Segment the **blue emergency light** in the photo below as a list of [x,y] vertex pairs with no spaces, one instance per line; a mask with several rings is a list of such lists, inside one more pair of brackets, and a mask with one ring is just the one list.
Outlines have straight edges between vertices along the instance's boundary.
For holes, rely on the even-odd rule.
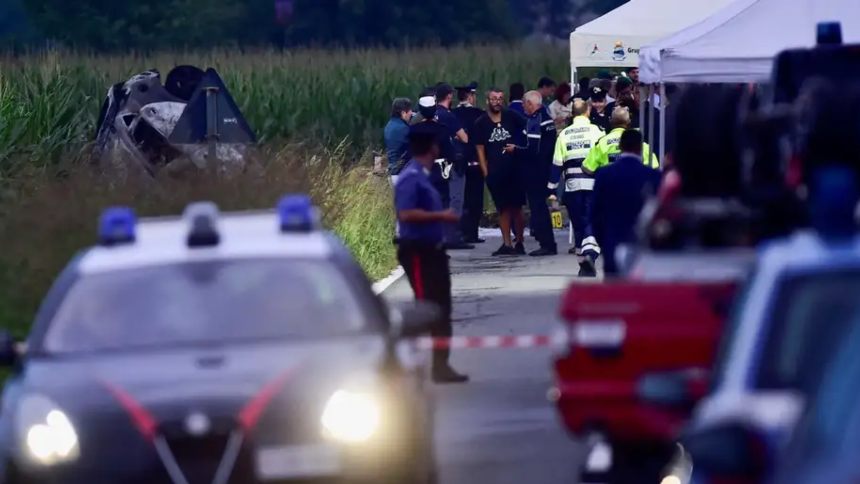
[[134,242],[136,238],[136,228],[137,218],[134,210],[128,207],[111,207],[103,211],[100,218],[98,235],[100,244],[106,246],[111,246],[130,243]]
[[817,45],[841,45],[843,42],[841,23],[836,21],[832,21],[830,22],[821,22],[817,24]]
[[280,227],[282,232],[309,232],[315,230],[318,224],[318,218],[315,210],[309,197],[305,195],[285,195],[279,202],[277,206],[277,210],[280,222]]
[[217,223],[219,216],[219,210],[216,204],[212,202],[196,202],[187,206],[183,216],[189,222],[189,230],[186,241],[189,248],[217,246],[220,242],[220,234],[217,227]]

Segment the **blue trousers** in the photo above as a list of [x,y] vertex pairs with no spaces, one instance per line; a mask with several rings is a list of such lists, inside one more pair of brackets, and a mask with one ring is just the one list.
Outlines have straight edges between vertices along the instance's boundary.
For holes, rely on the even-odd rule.
[[556,249],[556,244],[549,209],[546,200],[548,193],[545,178],[541,178],[536,180],[530,180],[527,191],[527,199],[530,210],[530,225],[533,231],[533,235],[540,245],[541,248],[552,249]]
[[589,257],[595,261],[600,254],[601,250],[594,235],[591,220],[591,209],[593,201],[593,195],[591,190],[580,190],[572,192],[565,192],[563,199],[563,203],[567,208],[570,221],[573,226],[576,252],[578,256],[585,257]]

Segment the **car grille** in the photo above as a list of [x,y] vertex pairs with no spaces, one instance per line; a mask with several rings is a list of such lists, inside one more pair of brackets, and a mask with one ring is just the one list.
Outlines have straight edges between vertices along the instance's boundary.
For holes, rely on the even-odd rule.
[[219,465],[223,459],[230,434],[211,434],[201,437],[185,436],[169,438],[167,443],[178,465],[189,484],[211,484]]

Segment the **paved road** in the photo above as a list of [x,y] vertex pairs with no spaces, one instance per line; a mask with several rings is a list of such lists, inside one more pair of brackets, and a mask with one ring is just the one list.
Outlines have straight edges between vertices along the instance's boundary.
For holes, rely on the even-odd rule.
[[[560,484],[577,482],[576,471],[583,458],[583,447],[570,439],[564,432],[545,394],[551,383],[550,349],[527,350],[463,350],[454,354],[453,366],[473,377],[471,383],[459,386],[437,386],[437,442],[442,484]],[[477,250],[452,252],[455,335],[547,334],[558,324],[555,314],[560,294],[578,270],[575,258],[566,254],[547,258],[514,257],[494,258],[489,254],[498,247],[500,239],[488,239],[488,243],[479,245]],[[395,302],[410,298],[412,294],[406,279],[402,278],[383,293],[388,300]],[[559,247],[567,247],[566,238],[559,234]]]

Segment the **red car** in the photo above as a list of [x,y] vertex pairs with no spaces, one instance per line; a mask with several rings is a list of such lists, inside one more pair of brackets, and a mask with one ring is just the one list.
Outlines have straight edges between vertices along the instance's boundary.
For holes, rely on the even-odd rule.
[[[578,437],[598,436],[612,446],[611,465],[603,464],[613,477],[612,481],[624,482],[625,469],[636,469],[637,482],[643,482],[643,466],[650,466],[657,475],[671,458],[678,431],[689,416],[696,398],[704,395],[708,386],[708,373],[715,356],[723,324],[736,288],[736,277],[718,277],[704,280],[679,282],[640,280],[628,280],[597,285],[572,284],[563,297],[561,311],[568,335],[569,346],[554,359],[556,387],[552,392],[562,419],[568,430]],[[674,392],[694,397],[676,407],[648,404],[642,399],[643,392]],[[586,480],[591,470],[587,468],[583,476]]]

